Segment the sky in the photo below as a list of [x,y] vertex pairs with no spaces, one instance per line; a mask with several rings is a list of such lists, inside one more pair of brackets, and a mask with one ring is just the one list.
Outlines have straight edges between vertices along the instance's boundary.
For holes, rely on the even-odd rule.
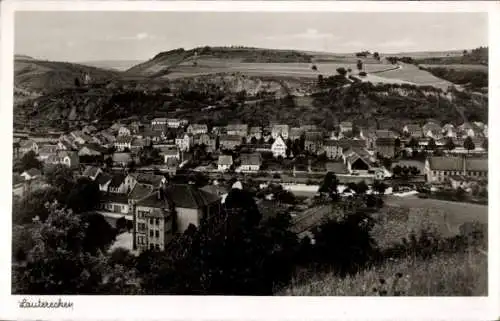
[[15,17],[15,53],[27,55],[40,59],[75,62],[111,60],[148,60],[160,52],[182,47],[186,49],[207,45],[212,46],[224,46],[237,45],[266,48],[291,49],[345,53],[366,50],[390,53],[417,51],[436,51],[470,49],[488,44],[488,21],[486,13],[400,13],[396,12],[386,13],[353,12],[345,13],[325,12],[321,13],[273,12],[259,13],[253,12],[99,12],[66,11],[62,12],[16,12]]

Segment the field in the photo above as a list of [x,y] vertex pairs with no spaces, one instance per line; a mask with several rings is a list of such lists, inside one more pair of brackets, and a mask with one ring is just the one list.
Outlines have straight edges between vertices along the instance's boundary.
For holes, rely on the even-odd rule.
[[432,86],[446,90],[452,83],[434,76],[428,72],[423,70],[418,69],[418,67],[412,65],[406,64],[402,64],[402,68],[394,70],[379,73],[376,75],[385,78],[394,79],[398,79],[404,81],[413,83],[419,85],[428,85]]
[[425,68],[442,68],[459,70],[480,71],[488,72],[488,66],[483,65],[461,64],[445,64],[447,65],[439,64],[421,64],[420,66],[424,67]]
[[[220,73],[241,73],[249,75],[262,76],[294,77],[307,78],[317,78],[320,74],[324,76],[329,76],[337,74],[336,69],[340,68],[351,69],[357,72],[355,63],[340,62],[334,63],[329,62],[325,63],[316,63],[317,70],[312,70],[312,64],[308,63],[247,63],[234,60],[204,59],[199,59],[196,66],[193,65],[193,61],[186,61],[174,67],[170,68],[168,75],[166,77],[171,79],[198,75]],[[392,65],[380,63],[365,63],[364,70],[369,73],[374,72],[378,72],[392,68]]]

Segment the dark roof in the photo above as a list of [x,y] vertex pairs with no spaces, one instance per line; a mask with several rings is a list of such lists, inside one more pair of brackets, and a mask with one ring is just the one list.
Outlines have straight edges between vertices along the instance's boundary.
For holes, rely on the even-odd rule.
[[101,173],[97,176],[96,181],[101,185],[103,185],[109,182],[112,178],[112,176],[106,173]]
[[340,146],[344,149],[351,148],[349,147],[358,148],[366,148],[367,145],[366,140],[360,139],[351,139],[343,138],[339,140],[338,141]]
[[328,172],[332,172],[336,174],[347,174],[347,169],[344,163],[342,162],[327,162],[325,165],[327,173]]
[[220,155],[218,159],[218,164],[221,165],[231,165],[233,164],[233,160],[231,155]]
[[40,176],[41,175],[41,171],[35,168],[31,168],[31,169],[25,171],[28,175],[32,177],[36,176]]
[[155,186],[159,186],[161,183],[165,178],[165,177],[161,175],[157,175],[150,173],[136,173],[132,175],[136,179],[138,183],[147,184]]
[[130,153],[124,153],[114,153],[113,156],[113,161],[116,162],[128,162],[132,160]]
[[375,134],[377,138],[395,138],[396,136],[393,131],[389,130],[382,129],[384,130],[376,130]]
[[486,158],[467,158],[465,162],[466,170],[469,171],[488,171],[488,159]]
[[116,173],[118,174],[113,174],[111,181],[109,185],[110,188],[114,188],[118,187],[124,183],[126,177],[124,174],[120,174]]
[[95,166],[87,166],[84,171],[83,174],[83,176],[92,176],[96,175],[100,168]]
[[14,174],[13,177],[13,185],[18,185],[16,184],[24,183],[25,181],[24,177],[23,177],[19,175]]
[[430,157],[429,160],[430,169],[433,170],[456,171],[463,171],[464,169],[463,157],[447,157],[443,156],[437,157]]
[[380,137],[376,139],[376,145],[385,145],[394,146],[395,144],[395,140],[394,138],[384,137]]
[[237,135],[221,135],[220,137],[220,141],[234,141],[241,142],[241,137]]
[[210,204],[217,202],[220,200],[219,196],[212,194],[197,188],[191,185],[183,184],[175,184],[167,187],[166,192],[168,197],[176,207],[188,208],[193,209],[199,209]]
[[171,157],[167,159],[166,165],[169,167],[177,167],[179,165],[179,161],[178,159],[174,157]]
[[128,204],[128,198],[126,194],[122,194],[106,193],[102,193],[100,200],[100,202],[104,203],[107,202],[112,202],[117,203]]
[[320,132],[306,132],[305,135],[305,140],[308,141],[315,141],[322,140],[323,138],[323,134]]
[[118,136],[116,140],[116,143],[127,143],[127,144],[132,142],[135,139],[131,136]]
[[262,162],[261,154],[259,153],[254,153],[250,154],[241,154],[240,156],[240,160],[242,165],[258,165],[260,166]]
[[137,183],[132,190],[129,195],[129,198],[134,200],[138,200],[142,199],[151,193],[152,193],[153,189],[150,185],[145,185],[138,183]]
[[141,206],[157,208],[165,208],[168,204],[162,199],[158,196],[159,191],[153,191],[150,195],[137,202],[137,206]]

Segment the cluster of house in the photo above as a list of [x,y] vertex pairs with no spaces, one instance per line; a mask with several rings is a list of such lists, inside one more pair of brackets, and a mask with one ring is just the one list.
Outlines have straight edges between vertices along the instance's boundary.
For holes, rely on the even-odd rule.
[[98,183],[101,194],[100,205],[98,211],[106,217],[117,218],[124,217],[133,222],[133,250],[143,251],[147,249],[164,249],[175,233],[181,233],[187,229],[190,224],[198,226],[202,221],[219,214],[221,203],[221,197],[204,188],[198,188],[193,185],[185,184],[170,184],[163,175],[158,175],[147,173],[130,173],[126,174],[122,172],[110,173],[103,172],[99,167],[87,166],[81,175]]
[[[468,153],[485,153],[484,143],[488,136],[488,126],[479,122],[467,123],[455,127],[451,124],[439,125],[435,122],[428,122],[422,126],[418,124],[406,124],[399,130],[362,128],[347,121],[340,123],[337,130],[328,132],[314,125],[305,125],[298,127],[291,127],[286,124],[272,124],[266,127],[251,127],[246,124],[230,124],[226,126],[209,128],[206,124],[191,124],[185,119],[154,118],[148,125],[135,121],[128,124],[117,123],[106,129],[98,131],[92,124],[78,130],[52,137],[31,137],[14,143],[14,155],[19,156],[32,150],[42,162],[49,164],[63,164],[76,169],[85,157],[111,157],[114,165],[126,166],[133,160],[138,162],[138,151],[147,145],[158,149],[167,169],[175,170],[185,162],[185,157],[194,146],[204,146],[207,152],[230,151],[239,146],[245,146],[250,152],[241,154],[236,162],[229,153],[219,153],[217,171],[226,171],[238,165],[235,170],[241,172],[255,172],[260,170],[262,163],[262,152],[270,152],[276,158],[293,157],[292,146],[297,140],[302,140],[305,151],[312,155],[325,155],[329,160],[328,169],[339,173],[381,175],[386,178],[389,174],[377,165],[377,157],[394,158],[397,149],[424,149],[432,140],[437,148],[445,149],[446,144],[452,139],[455,149],[448,151],[453,154]],[[464,149],[464,141],[468,136],[474,142],[474,151]],[[401,146],[396,146],[398,139]]]

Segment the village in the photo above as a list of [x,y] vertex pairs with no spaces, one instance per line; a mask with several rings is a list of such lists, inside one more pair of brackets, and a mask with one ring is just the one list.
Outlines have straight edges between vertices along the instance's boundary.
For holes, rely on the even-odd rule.
[[[487,155],[487,125],[477,122],[457,125],[429,122],[423,125],[409,123],[399,130],[362,128],[348,121],[340,122],[335,131],[327,132],[314,125],[290,127],[286,124],[275,124],[265,127],[250,127],[246,124],[229,124],[224,127],[208,128],[207,124],[191,124],[185,119],[155,118],[146,123],[138,120],[117,122],[108,128],[97,128],[92,124],[86,124],[69,133],[47,132],[43,135],[21,132],[14,134],[14,161],[34,157],[44,165],[40,168],[22,168],[13,176],[13,195],[19,198],[45,186],[44,169],[59,164],[69,167],[78,177],[86,177],[98,183],[101,196],[98,212],[116,224],[120,220],[126,219],[129,232],[125,246],[139,252],[148,249],[163,249],[173,237],[174,230],[184,232],[190,224],[198,226],[203,218],[219,211],[230,189],[253,185],[263,193],[262,201],[270,201],[283,191],[293,195],[295,206],[288,208],[297,222],[303,222],[305,216],[318,215],[311,200],[320,194],[319,189],[327,174],[332,172],[339,181],[339,191],[345,198],[354,194],[357,184],[366,184],[368,194],[377,183],[384,194],[402,198],[411,195],[426,198],[437,192],[442,198],[487,199],[488,160]],[[296,228],[298,233],[306,233],[320,220],[309,220],[307,225]],[[167,209],[164,202],[169,199],[175,208]]]

